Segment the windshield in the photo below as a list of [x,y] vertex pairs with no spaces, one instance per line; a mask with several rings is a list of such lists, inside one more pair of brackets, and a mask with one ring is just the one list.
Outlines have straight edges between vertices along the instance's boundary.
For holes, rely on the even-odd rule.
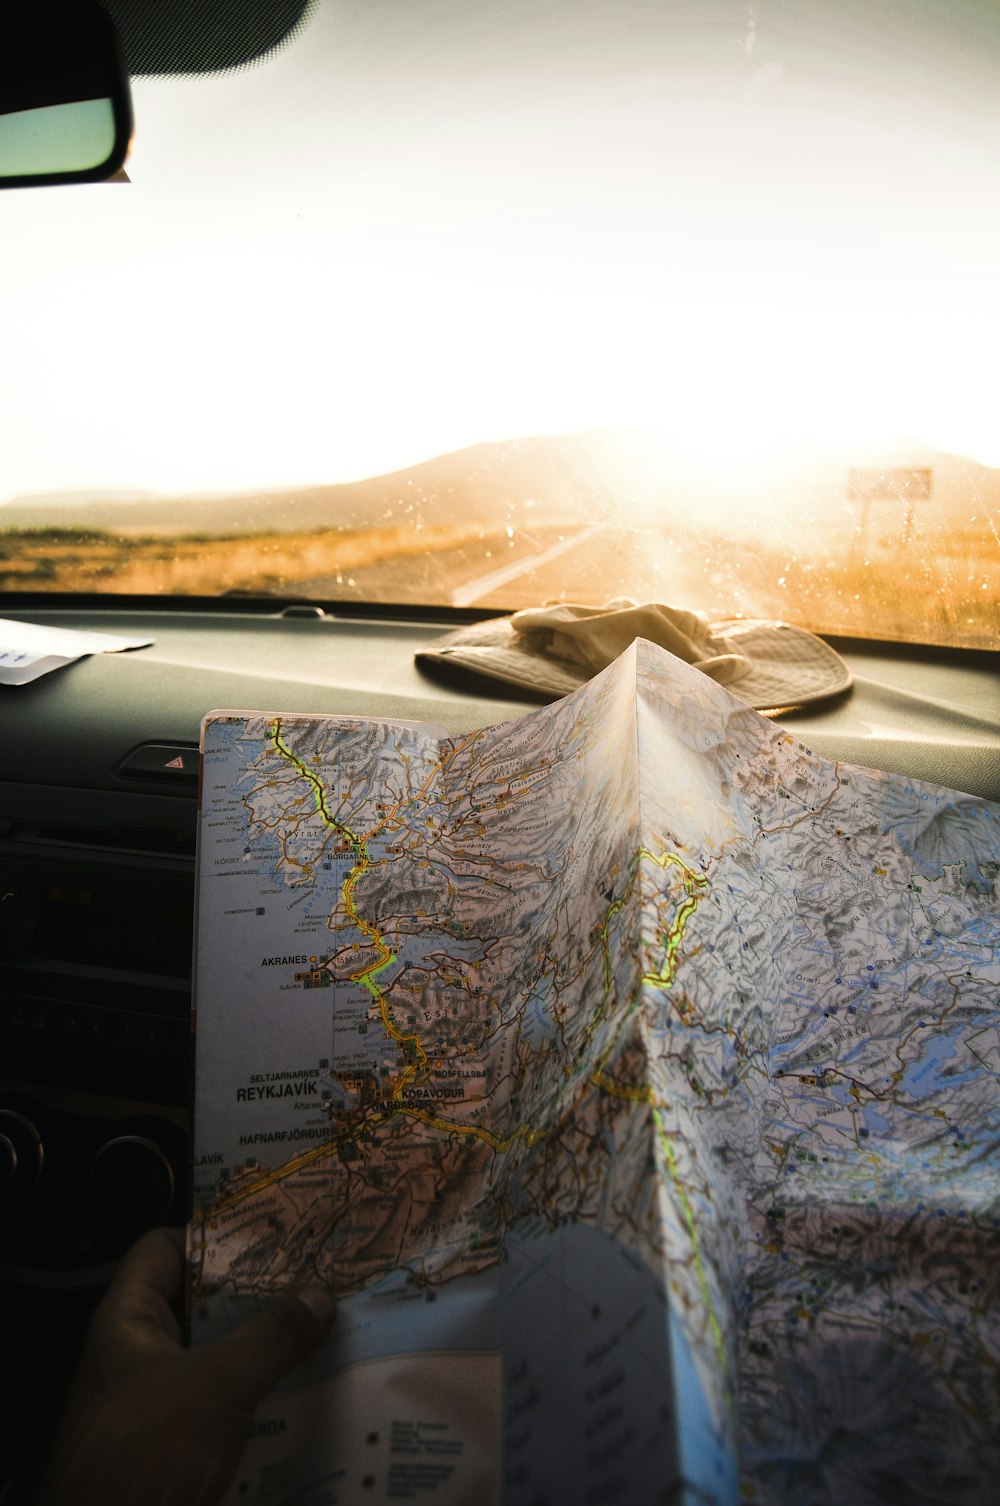
[[536,0],[493,6],[460,0],[321,1],[287,48],[228,76],[134,80],[136,137],[125,183],[9,191],[0,200],[4,234],[0,590],[177,595],[241,594],[509,609],[551,600],[658,599],[721,616],[774,616],[825,631],[967,646],[995,646],[1000,582],[1000,434],[995,403],[1000,249],[1000,9],[993,0]]

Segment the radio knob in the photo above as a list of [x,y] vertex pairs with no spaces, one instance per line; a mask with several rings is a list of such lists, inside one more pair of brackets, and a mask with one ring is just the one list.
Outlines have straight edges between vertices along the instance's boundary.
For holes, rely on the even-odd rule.
[[38,1182],[44,1163],[44,1146],[36,1126],[25,1116],[11,1109],[0,1109],[0,1200],[8,1203],[26,1196]]
[[107,1142],[97,1154],[91,1168],[91,1191],[97,1214],[115,1229],[138,1233],[165,1221],[174,1198],[175,1180],[172,1166],[161,1148],[151,1140],[139,1135],[121,1135]]
[[24,878],[13,869],[3,866],[0,870],[0,951],[8,952],[14,948],[19,938],[26,911],[28,895],[28,885]]
[[10,1185],[16,1175],[17,1167],[17,1155],[15,1146],[8,1136],[0,1133],[0,1192]]

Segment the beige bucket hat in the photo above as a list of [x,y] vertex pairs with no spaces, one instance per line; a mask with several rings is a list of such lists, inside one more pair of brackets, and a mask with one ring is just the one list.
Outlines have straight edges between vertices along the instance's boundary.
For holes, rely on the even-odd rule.
[[735,618],[709,623],[700,614],[660,603],[638,604],[624,597],[600,606],[561,603],[515,612],[513,616],[465,626],[417,652],[416,661],[426,667],[451,665],[554,698],[570,693],[614,660],[638,638],[649,639],[702,671],[746,704],[759,710],[787,709],[838,695],[851,687],[851,673],[845,662],[828,644],[810,632],[784,623]]

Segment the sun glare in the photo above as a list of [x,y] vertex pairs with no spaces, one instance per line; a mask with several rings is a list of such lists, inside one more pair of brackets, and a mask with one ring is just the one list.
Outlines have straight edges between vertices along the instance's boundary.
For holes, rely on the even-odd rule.
[[[635,56],[628,27],[610,27],[622,57],[583,54],[556,76],[508,69],[538,41],[527,8],[497,65],[469,34],[482,77],[430,49],[392,59],[390,38],[363,19],[353,52],[338,7],[320,7],[316,27],[330,27],[330,65],[297,75],[295,48],[277,66],[297,102],[290,114],[264,68],[210,89],[201,80],[142,80],[135,89],[140,130],[128,188],[12,193],[3,207],[14,212],[0,401],[9,418],[2,493],[108,486],[172,493],[359,479],[486,440],[624,425],[654,430],[680,463],[713,475],[720,497],[736,496],[799,445],[907,434],[1000,465],[990,368],[996,343],[995,267],[1000,256],[1000,198],[991,192],[996,124],[952,111],[890,72],[863,86],[863,58],[847,59],[837,86],[779,37],[717,60],[703,76],[674,54],[667,26],[661,51]],[[437,81],[431,109],[420,85],[425,67]]]

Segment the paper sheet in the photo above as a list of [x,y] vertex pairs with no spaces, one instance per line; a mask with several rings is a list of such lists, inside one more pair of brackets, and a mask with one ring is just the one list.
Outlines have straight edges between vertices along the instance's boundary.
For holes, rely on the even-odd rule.
[[73,663],[81,657],[100,652],[115,652],[148,646],[154,640],[147,638],[133,638],[90,631],[79,631],[0,618],[0,684],[17,685],[28,683],[47,673]]

